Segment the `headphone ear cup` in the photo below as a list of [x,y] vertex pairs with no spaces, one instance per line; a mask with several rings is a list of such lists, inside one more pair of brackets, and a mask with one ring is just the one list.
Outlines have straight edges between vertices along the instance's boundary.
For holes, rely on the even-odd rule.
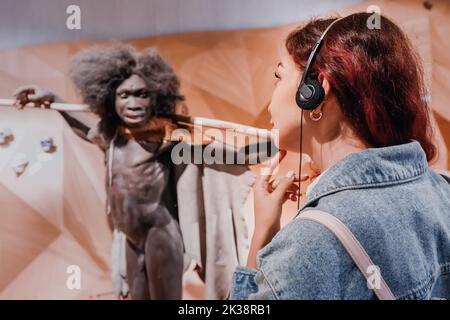
[[324,99],[325,93],[323,88],[321,84],[318,80],[314,79],[309,79],[304,85],[308,86],[309,89],[313,92],[312,96],[308,99],[303,98],[301,94],[300,93],[300,87],[297,91],[296,96],[296,102],[298,106],[302,109],[311,110],[316,108],[321,104]]

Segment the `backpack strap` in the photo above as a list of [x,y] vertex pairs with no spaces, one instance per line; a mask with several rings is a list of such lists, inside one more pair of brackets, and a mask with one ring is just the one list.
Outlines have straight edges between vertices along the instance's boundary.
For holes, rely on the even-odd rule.
[[[302,213],[298,216],[298,219],[314,221],[323,225],[335,235],[342,244],[360,270],[363,274],[368,282],[370,277],[374,275],[368,272],[372,270],[371,266],[375,266],[368,254],[354,235],[339,219],[328,213],[317,210],[309,210]],[[376,296],[381,300],[395,300],[395,297],[381,275],[380,273],[380,286],[377,288],[372,288]]]

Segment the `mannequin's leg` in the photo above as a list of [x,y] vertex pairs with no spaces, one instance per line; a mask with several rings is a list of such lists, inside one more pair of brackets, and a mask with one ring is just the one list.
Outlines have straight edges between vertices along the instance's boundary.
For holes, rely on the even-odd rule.
[[127,277],[128,283],[130,287],[131,298],[134,300],[146,300],[150,299],[148,285],[144,263],[144,255],[135,252],[130,246],[127,241],[126,251],[127,269]]
[[163,226],[156,226],[149,229],[145,245],[145,263],[151,299],[181,299],[182,295],[183,256],[183,243],[180,230],[177,221],[171,218],[169,222]]

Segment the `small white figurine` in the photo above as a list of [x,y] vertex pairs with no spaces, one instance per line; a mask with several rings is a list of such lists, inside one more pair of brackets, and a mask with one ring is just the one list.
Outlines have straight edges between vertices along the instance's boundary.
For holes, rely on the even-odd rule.
[[47,153],[52,153],[55,149],[53,138],[49,136],[45,136],[47,137],[43,137],[40,141],[40,145],[43,151]]
[[6,128],[0,130],[0,145],[4,146],[8,146],[9,144],[13,139],[13,134],[11,130],[12,129]]
[[17,177],[21,175],[26,169],[29,163],[24,154],[17,154],[14,158],[11,163],[11,166],[14,171],[15,172]]

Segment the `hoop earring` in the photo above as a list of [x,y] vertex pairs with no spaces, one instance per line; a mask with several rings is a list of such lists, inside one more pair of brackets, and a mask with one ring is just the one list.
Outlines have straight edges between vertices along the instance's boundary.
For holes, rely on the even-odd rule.
[[320,120],[322,118],[323,114],[321,110],[319,110],[319,113],[316,113],[314,112],[318,109],[314,110],[309,113],[310,119],[316,122]]

